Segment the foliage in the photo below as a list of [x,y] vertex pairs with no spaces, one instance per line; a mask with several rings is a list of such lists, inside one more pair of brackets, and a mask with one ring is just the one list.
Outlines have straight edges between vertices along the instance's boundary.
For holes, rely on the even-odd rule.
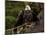
[[6,23],[5,21],[6,25],[6,29],[8,29],[14,27],[15,23],[16,25],[16,20],[17,16],[21,9],[22,11],[24,8],[24,3],[18,2],[16,2],[6,1],[6,2],[5,6],[6,5],[5,9],[6,9],[5,13],[6,19],[5,17]]

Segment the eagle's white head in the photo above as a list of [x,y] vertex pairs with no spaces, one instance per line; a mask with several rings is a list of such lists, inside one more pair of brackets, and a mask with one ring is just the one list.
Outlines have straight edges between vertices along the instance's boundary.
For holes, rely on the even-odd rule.
[[31,10],[30,6],[28,5],[26,5],[25,10]]

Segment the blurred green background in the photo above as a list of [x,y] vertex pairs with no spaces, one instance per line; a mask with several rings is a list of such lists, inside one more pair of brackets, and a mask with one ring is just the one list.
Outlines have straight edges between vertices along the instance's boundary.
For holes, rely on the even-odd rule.
[[25,5],[24,5],[23,1],[21,4],[21,2],[17,2],[7,1],[5,5],[6,5],[5,11],[6,9],[5,14],[6,19],[5,17],[6,23],[6,29],[8,29],[13,28],[16,23],[16,19],[18,14],[20,11],[21,10],[23,10]]
[[[5,29],[7,30],[8,29],[14,28],[15,23],[16,25],[16,20],[18,13],[22,10],[24,10],[25,6],[25,4],[31,5],[29,6],[31,7],[33,11],[38,13],[42,10],[44,10],[44,4],[43,3],[35,2],[29,2],[25,3],[27,2],[14,1],[6,1],[5,4]],[[12,31],[6,31],[6,34],[7,35],[11,35]]]

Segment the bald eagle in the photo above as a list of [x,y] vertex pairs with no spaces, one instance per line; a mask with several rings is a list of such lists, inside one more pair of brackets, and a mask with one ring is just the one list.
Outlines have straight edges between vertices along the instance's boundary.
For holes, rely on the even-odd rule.
[[38,20],[37,15],[37,13],[32,10],[31,9],[29,5],[26,5],[25,10],[20,11],[20,12],[17,17],[16,22],[15,28],[16,27],[22,25],[24,23],[29,21],[30,23],[30,21],[35,22]]

